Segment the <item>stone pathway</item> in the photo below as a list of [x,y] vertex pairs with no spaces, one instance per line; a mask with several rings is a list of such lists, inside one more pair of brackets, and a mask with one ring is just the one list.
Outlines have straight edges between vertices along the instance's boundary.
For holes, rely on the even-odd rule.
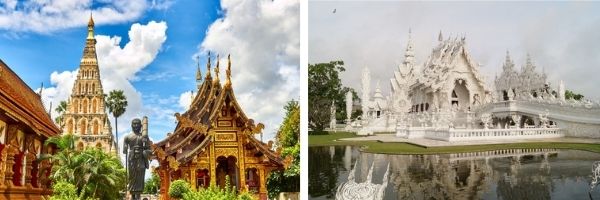
[[521,143],[542,142],[569,143],[581,143],[600,144],[600,139],[580,138],[567,137],[561,138],[535,139],[520,139],[494,140],[472,141],[463,141],[451,142],[421,138],[422,139],[409,139],[397,137],[393,134],[378,134],[373,136],[359,137],[338,139],[341,141],[377,141],[387,143],[403,142],[425,147],[433,147],[456,146],[478,145],[499,144]]

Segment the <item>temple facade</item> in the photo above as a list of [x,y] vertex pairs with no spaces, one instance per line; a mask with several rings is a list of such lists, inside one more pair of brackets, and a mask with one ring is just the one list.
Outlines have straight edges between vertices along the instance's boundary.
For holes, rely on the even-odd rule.
[[47,199],[51,193],[51,182],[49,178],[51,166],[49,160],[37,161],[41,154],[46,154],[53,153],[55,149],[53,146],[44,147],[44,142],[50,137],[60,135],[60,129],[55,125],[50,116],[44,107],[41,98],[41,93],[36,93],[30,88],[0,59],[0,199],[10,199],[14,200],[27,199]]
[[271,150],[272,143],[266,144],[256,139],[255,135],[260,134],[264,126],[247,117],[235,98],[230,78],[230,72],[231,63],[229,57],[226,73],[226,81],[222,86],[219,77],[219,59],[217,61],[213,78],[210,72],[211,65],[209,56],[206,74],[203,81],[199,68],[196,75],[198,90],[188,110],[182,114],[176,113],[177,125],[173,133],[168,133],[165,139],[152,145],[155,158],[159,163],[157,170],[161,180],[160,193],[163,200],[169,199],[168,190],[171,182],[178,179],[183,179],[190,183],[195,189],[212,185],[223,187],[226,183],[226,177],[229,177],[230,184],[238,189],[256,194],[259,199],[267,199],[266,179],[271,171],[283,169],[283,161],[279,154]]
[[364,69],[362,75],[362,103],[363,115],[353,127],[361,135],[370,135],[376,133],[396,133],[396,136],[412,139],[417,138],[451,141],[460,141],[504,139],[558,138],[562,136],[600,138],[597,130],[600,126],[600,102],[587,99],[566,99],[565,85],[562,81],[553,86],[548,81],[544,70],[537,69],[529,54],[520,70],[515,69],[515,65],[508,52],[502,66],[502,73],[488,84],[479,71],[480,65],[470,56],[465,37],[443,38],[441,32],[438,37],[438,45],[432,49],[431,53],[423,63],[415,64],[414,49],[409,32],[409,37],[403,63],[396,68],[390,82],[390,95],[383,96],[378,84],[373,94],[370,93],[370,73],[368,68]]
[[116,146],[112,134],[112,129],[105,108],[104,92],[100,78],[100,72],[95,48],[96,40],[94,37],[94,21],[90,15],[88,26],[88,33],[76,80],[72,89],[71,95],[67,102],[67,108],[63,115],[64,124],[60,124],[64,134],[74,134],[78,136],[78,140],[75,147],[82,149],[88,147],[94,147],[102,149],[108,152],[116,152]]

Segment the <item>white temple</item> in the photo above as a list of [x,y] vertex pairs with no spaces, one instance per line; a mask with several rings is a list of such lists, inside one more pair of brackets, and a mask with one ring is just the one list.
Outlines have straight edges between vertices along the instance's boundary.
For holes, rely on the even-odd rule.
[[551,87],[544,72],[539,73],[529,54],[520,71],[516,69],[508,51],[501,75],[495,78],[491,87],[479,71],[480,66],[474,60],[467,49],[465,37],[443,39],[441,31],[438,38],[439,42],[423,64],[418,64],[414,56],[414,46],[409,32],[409,38],[405,52],[404,61],[398,66],[390,80],[391,91],[389,96],[383,96],[378,82],[375,92],[371,95],[369,67],[364,67],[362,75],[362,104],[363,114],[360,120],[362,129],[358,130],[358,135],[368,135],[376,133],[396,133],[398,137],[436,139],[449,141],[512,138],[549,138],[567,136],[600,138],[600,103],[588,100],[565,100],[565,90],[562,81],[558,84],[558,88]]

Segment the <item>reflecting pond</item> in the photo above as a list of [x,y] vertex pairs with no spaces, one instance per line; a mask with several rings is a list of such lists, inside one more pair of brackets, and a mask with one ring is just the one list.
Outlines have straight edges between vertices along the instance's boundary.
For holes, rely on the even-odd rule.
[[600,199],[600,188],[595,188],[592,193],[588,193],[592,176],[592,166],[595,161],[600,161],[600,154],[585,151],[550,149],[519,149],[451,154],[425,155],[398,155],[363,153],[356,147],[348,146],[332,146],[328,147],[309,147],[309,199],[335,199],[337,194],[339,199],[530,199]]

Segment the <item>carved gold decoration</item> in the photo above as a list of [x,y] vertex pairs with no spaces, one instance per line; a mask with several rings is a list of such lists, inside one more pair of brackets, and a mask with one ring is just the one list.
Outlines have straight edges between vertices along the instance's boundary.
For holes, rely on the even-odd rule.
[[237,146],[237,142],[217,142],[219,143],[215,143],[215,146],[221,147],[222,146],[235,147]]
[[229,127],[233,126],[232,122],[229,120],[219,120],[218,122],[218,126],[221,127]]
[[177,160],[172,156],[168,156],[167,159],[170,169],[171,168],[175,170],[178,170],[179,166],[179,162],[177,162]]
[[215,136],[215,141],[236,141],[235,133],[217,133]]
[[227,157],[229,156],[233,156],[238,157],[238,149],[236,148],[215,148],[215,157],[223,156]]
[[159,160],[164,160],[166,156],[166,152],[161,148],[156,146],[157,145],[152,144],[151,147],[154,151],[154,155],[156,155]]
[[202,133],[206,133],[208,128],[206,125],[202,124],[195,123],[190,119],[181,115],[178,113],[176,113],[175,116],[180,125],[185,128],[191,128],[198,132]]

